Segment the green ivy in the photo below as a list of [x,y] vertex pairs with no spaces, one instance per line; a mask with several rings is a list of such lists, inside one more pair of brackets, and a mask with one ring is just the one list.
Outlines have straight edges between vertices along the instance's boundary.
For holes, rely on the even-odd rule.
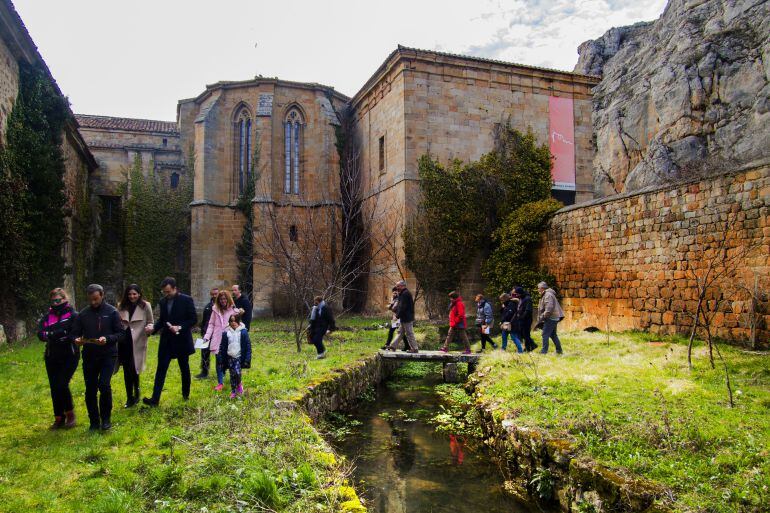
[[[506,222],[513,211],[527,204],[549,198],[552,184],[551,173],[551,156],[547,145],[538,145],[534,134],[517,132],[508,125],[498,125],[495,130],[496,142],[494,151],[482,156],[479,161],[467,164],[455,160],[444,166],[426,154],[418,162],[422,203],[417,215],[408,221],[403,233],[406,264],[414,273],[425,292],[427,311],[432,317],[443,311],[446,304],[446,294],[457,287],[475,259],[480,255],[484,258],[497,254],[499,260],[505,257],[497,248],[504,242],[503,237],[493,238],[493,234]],[[498,290],[510,290],[510,283]]]
[[561,203],[551,198],[524,204],[507,216],[501,224],[493,233],[492,238],[495,248],[483,266],[483,275],[491,292],[509,291],[513,285],[519,285],[532,292],[539,281],[553,282],[547,271],[539,269],[534,261],[534,251],[540,239],[540,235],[557,210],[562,207]]
[[65,166],[61,146],[66,121],[70,115],[67,100],[57,93],[44,69],[21,62],[19,66],[19,85],[18,96],[8,119],[5,144],[0,151],[0,274],[0,322],[10,326],[13,319],[35,317],[43,310],[48,300],[47,292],[54,287],[61,286],[65,271],[65,261],[62,255],[62,246],[66,237],[64,181]]
[[188,236],[190,223],[190,204],[192,197],[193,180],[191,176],[181,179],[177,188],[172,189],[152,170],[154,166],[150,164],[150,171],[144,172],[141,161],[138,156],[129,172],[123,215],[125,231],[124,238],[124,273],[126,283],[136,283],[143,287],[143,293],[147,300],[153,302],[159,299],[159,285],[163,278],[173,273],[182,290],[189,290],[189,275],[182,275],[178,272],[174,273],[178,252],[180,245],[186,253],[189,242]]

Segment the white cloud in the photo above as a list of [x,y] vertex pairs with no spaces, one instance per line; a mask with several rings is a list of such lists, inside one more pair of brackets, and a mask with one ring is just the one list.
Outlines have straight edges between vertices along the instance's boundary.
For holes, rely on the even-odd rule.
[[586,39],[598,37],[611,27],[657,18],[666,1],[639,2],[628,0],[482,0],[392,0],[386,3],[363,0],[294,0],[290,2],[262,2],[251,0],[221,0],[216,3],[204,0],[67,0],[15,0],[16,7],[63,91],[68,94],[76,112],[174,120],[177,100],[199,94],[209,82],[247,79],[257,74],[324,83],[352,96],[398,44],[571,70],[577,59],[577,46]]

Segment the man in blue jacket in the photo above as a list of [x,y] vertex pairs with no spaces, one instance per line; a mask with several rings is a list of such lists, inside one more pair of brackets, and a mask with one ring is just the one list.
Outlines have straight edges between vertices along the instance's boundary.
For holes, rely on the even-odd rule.
[[182,395],[185,400],[189,398],[191,379],[189,363],[189,356],[195,353],[191,329],[197,322],[197,315],[193,299],[189,296],[179,292],[174,278],[166,277],[160,285],[164,296],[159,305],[160,315],[153,328],[153,333],[161,332],[158,350],[158,361],[152,398],[143,398],[144,405],[157,406],[163,389],[168,368],[172,359],[177,359],[180,370],[182,383]]
[[111,380],[116,364],[118,353],[118,344],[126,334],[116,308],[104,302],[104,291],[102,285],[92,284],[86,288],[89,305],[80,312],[74,323],[71,335],[77,345],[83,346],[83,369],[85,385],[85,400],[90,422],[90,430],[109,430],[111,426],[112,399]]

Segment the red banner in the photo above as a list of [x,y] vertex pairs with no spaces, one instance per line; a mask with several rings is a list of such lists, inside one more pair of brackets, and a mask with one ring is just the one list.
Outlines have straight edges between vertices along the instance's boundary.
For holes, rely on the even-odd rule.
[[554,184],[554,189],[575,191],[575,165],[574,128],[573,102],[572,98],[551,97],[549,99],[549,145],[551,153],[554,157],[554,162],[552,173]]

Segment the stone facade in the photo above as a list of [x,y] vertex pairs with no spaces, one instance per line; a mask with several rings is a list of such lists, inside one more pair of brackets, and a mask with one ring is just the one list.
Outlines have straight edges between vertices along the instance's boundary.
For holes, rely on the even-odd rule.
[[[71,118],[67,120],[62,137],[62,151],[65,167],[63,179],[66,202],[63,213],[66,227],[66,238],[62,250],[68,271],[61,285],[74,297],[75,289],[85,286],[86,271],[81,267],[90,256],[76,254],[74,241],[79,237],[74,227],[79,224],[90,223],[91,219],[83,219],[79,217],[82,213],[79,207],[88,202],[88,186],[89,178],[95,171],[97,164],[87,145],[78,131],[74,115],[70,112]],[[0,146],[4,145],[8,119],[17,98],[19,85],[19,69],[21,63],[40,67],[47,75],[56,92],[62,94],[10,0],[1,0],[0,5]],[[17,326],[5,331],[14,338],[23,338],[25,334],[23,322],[19,321]]]
[[160,175],[164,183],[171,187],[173,178],[174,183],[186,178],[186,170],[183,162],[179,131],[176,122],[85,115],[79,114],[76,117],[80,128],[80,132],[97,160],[99,167],[92,177],[92,189],[94,193],[103,196],[120,196],[120,187],[127,182],[127,173],[138,157],[145,172],[152,170]]
[[[373,208],[384,209],[387,221],[401,223],[415,212],[420,197],[417,165],[420,155],[430,154],[444,162],[454,159],[473,162],[494,148],[493,130],[496,124],[508,122],[519,131],[532,130],[540,143],[548,144],[550,136],[549,99],[553,97],[573,100],[575,189],[573,202],[593,199],[592,172],[593,150],[591,120],[591,88],[599,82],[594,77],[482,59],[414,49],[399,46],[352,100],[358,121],[357,130],[361,143],[363,183]],[[369,309],[380,312],[389,302],[391,284],[400,277],[410,278],[408,273],[401,277],[394,260],[404,258],[399,229],[395,255],[390,252],[376,263],[369,285]],[[477,263],[464,285],[467,290],[484,290]],[[385,155],[379,155],[382,142]]]
[[693,272],[701,275],[706,271],[711,253],[703,251],[715,242],[724,238],[731,254],[752,246],[757,248],[740,261],[736,276],[723,285],[724,293],[729,299],[713,318],[716,336],[746,342],[750,335],[747,316],[752,304],[742,287],[753,288],[755,278],[762,296],[755,311],[762,313],[754,347],[770,348],[770,221],[770,164],[739,171],[709,179],[615,196],[583,205],[562,209],[551,222],[538,253],[538,262],[554,275],[566,316],[564,322],[566,329],[581,329],[591,326],[605,329],[609,321],[610,331],[640,329],[663,334],[688,333],[697,304],[697,291]]
[[[210,86],[197,98],[179,101],[178,112],[182,147],[194,147],[195,177],[192,229],[191,285],[193,296],[203,305],[212,286],[229,286],[236,282],[239,270],[234,248],[240,240],[244,216],[235,208],[249,174],[256,175],[256,193],[252,203],[255,215],[255,232],[260,240],[269,234],[269,226],[262,220],[266,208],[274,211],[278,219],[285,221],[286,232],[303,209],[334,208],[339,192],[339,158],[335,146],[336,109],[341,108],[349,99],[330,88],[318,84],[289,82],[276,79],[257,78],[241,82],[221,82]],[[280,292],[274,270],[262,265],[254,265],[254,302],[255,314],[272,314],[276,297]],[[287,157],[289,165],[288,193],[286,180]],[[287,126],[290,130],[287,155]]]

